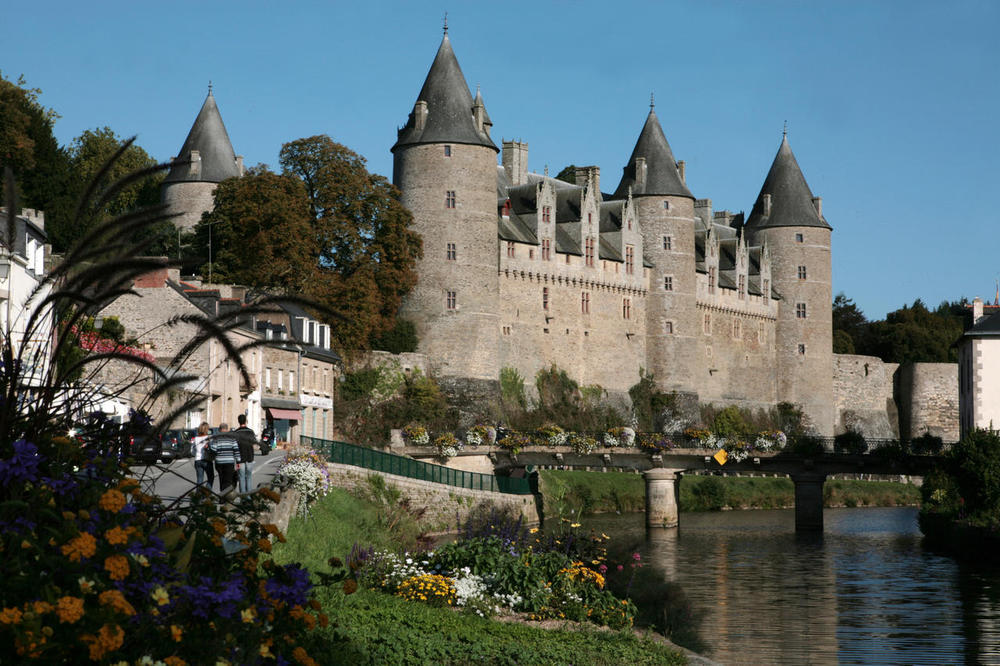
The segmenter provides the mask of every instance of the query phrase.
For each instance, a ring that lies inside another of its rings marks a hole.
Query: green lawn
[[[347,596],[338,589],[321,589],[319,598],[332,626],[316,631],[308,653],[323,664],[625,664],[682,664],[687,661],[681,653],[626,632],[602,631],[586,625],[577,630],[549,629],[489,620],[448,608],[437,608],[405,601],[378,591],[362,590]],[[397,534],[385,522],[386,510],[337,488],[315,505],[309,518],[294,518],[287,532],[287,543],[274,545],[274,559],[280,563],[299,561],[313,570],[328,571],[327,561],[332,555],[344,559],[354,542],[388,548],[398,546]]]

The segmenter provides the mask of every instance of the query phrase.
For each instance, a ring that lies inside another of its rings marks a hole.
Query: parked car
[[[173,452],[168,450],[164,450],[162,438],[159,434],[148,432],[148,433],[131,435],[129,441],[129,450],[133,458],[139,462],[145,464],[153,464],[160,460],[164,462],[168,462],[173,459]]]
[[[172,429],[165,432],[163,438],[163,446],[164,452],[168,451],[172,454],[171,459],[185,458],[193,456],[192,447],[192,438],[187,435],[187,431],[180,429]]]

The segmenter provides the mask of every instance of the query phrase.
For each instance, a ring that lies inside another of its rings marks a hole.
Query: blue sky
[[[991,1],[727,2],[720,1],[431,3],[423,2],[190,2],[9,2],[3,11],[1,72],[43,90],[41,102],[60,113],[55,134],[65,144],[86,129],[108,125],[121,136],[138,135],[138,143],[157,159],[166,160],[179,150],[211,82],[235,149],[248,163],[276,165],[281,144],[322,132],[367,157],[371,170],[391,177],[390,148],[417,95],[441,39],[442,15],[448,10],[451,41],[472,90],[480,84],[496,138],[517,138],[530,143],[529,168],[554,172],[569,163],[601,166],[603,190],[613,190],[645,119],[651,91],[656,94],[656,110],[676,157],[687,162],[687,185],[698,198],[712,198],[715,209],[750,210],[776,151],[786,119],[792,148],[815,195],[824,197],[824,214],[833,227],[834,292],[845,291],[873,320],[919,297],[929,304],[977,295],[992,299],[1000,268],[993,242],[1000,244],[994,194],[999,189],[1000,3]]]

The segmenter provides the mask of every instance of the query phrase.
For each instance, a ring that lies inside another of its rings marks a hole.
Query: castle
[[[513,368],[530,381],[540,369],[556,364],[582,385],[598,384],[610,394],[625,394],[645,370],[652,373],[660,387],[702,401],[766,408],[783,401],[799,404],[818,434],[833,435],[835,423],[831,313],[831,228],[823,217],[821,199],[812,195],[785,135],[748,217],[712,210],[711,199],[696,199],[686,185],[684,162],[676,161],[652,105],[614,194],[602,193],[598,167],[577,168],[573,184],[528,171],[528,143],[494,140],[492,124],[480,92],[473,98],[446,31],[413,108],[393,145],[394,180],[425,244],[418,283],[403,305],[401,316],[413,321],[433,372],[447,384],[473,393],[490,391],[503,368]]]

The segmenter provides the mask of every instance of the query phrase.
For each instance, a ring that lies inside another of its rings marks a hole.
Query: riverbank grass
[[[545,470],[540,472],[540,487],[546,514],[552,516],[643,511],[645,504],[645,484],[642,474],[623,472],[600,472]],[[691,474],[684,476],[679,485],[679,507],[681,511],[698,511],[730,509],[770,509],[794,506],[794,485],[789,478],[761,477],[735,477]],[[824,484],[824,506],[829,507],[875,507],[914,506],[920,504],[920,489],[914,485],[895,482],[830,479]]]
[[[316,594],[331,622],[328,628],[317,630],[308,651],[320,663],[383,664],[454,664],[477,663],[558,664],[586,663],[591,664],[684,664],[685,656],[670,647],[637,636],[630,631],[612,631],[591,625],[551,621],[544,623],[553,630],[520,622],[499,622],[451,607],[436,607],[408,601],[374,589],[361,589],[347,596],[338,589],[321,589]],[[275,544],[273,555],[277,562],[299,561],[318,572],[330,571],[328,561],[332,556],[345,560],[354,543],[398,552],[415,544],[411,528],[400,519],[390,524],[386,519],[387,507],[336,488],[313,505],[309,517],[292,519],[284,544]]]

